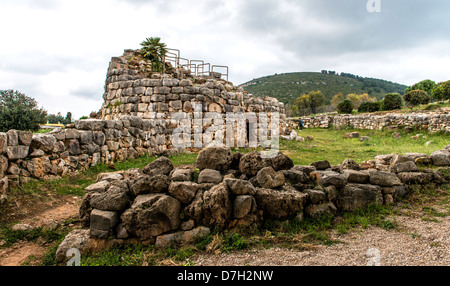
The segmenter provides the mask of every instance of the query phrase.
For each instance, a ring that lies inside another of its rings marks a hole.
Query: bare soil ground
[[[218,255],[202,255],[193,260],[195,265],[202,266],[361,266],[370,265],[393,266],[450,266],[450,217],[439,218],[435,221],[424,221],[420,217],[406,216],[396,216],[395,219],[400,228],[392,230],[386,230],[376,227],[370,227],[366,229],[358,228],[344,235],[332,234],[332,238],[342,242],[331,246],[320,245],[310,250],[300,250],[282,248],[260,249],[255,249],[248,251],[238,251],[227,254],[223,253]]]
[[[60,196],[62,195],[30,200],[20,199],[15,200],[9,208],[7,213],[2,217],[2,221],[17,222],[35,227],[48,226],[54,226],[60,224],[69,219],[78,217],[79,206],[81,198],[74,196]],[[31,242],[21,241],[8,248],[0,249],[0,266],[19,266],[31,258],[38,260],[43,257],[47,248],[42,243],[36,242]]]

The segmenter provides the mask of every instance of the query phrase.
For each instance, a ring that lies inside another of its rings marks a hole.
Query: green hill
[[[340,92],[344,94],[354,93],[358,94],[367,93],[371,96],[375,96],[379,100],[383,98],[385,94],[392,92],[397,92],[403,94],[407,86],[384,80],[361,77],[347,73],[333,74],[325,71],[321,73],[311,72],[305,72],[278,74],[259,78],[240,85],[246,91],[256,96],[268,96],[277,98],[280,101],[286,103],[293,103],[295,99],[305,93],[317,90],[321,90],[326,99],[326,104],[329,104],[332,97]]]

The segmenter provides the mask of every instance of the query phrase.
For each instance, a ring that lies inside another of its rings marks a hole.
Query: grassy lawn
[[[313,162],[323,160],[328,160],[333,166],[341,163],[346,159],[352,159],[359,163],[369,160],[373,160],[376,155],[392,154],[418,153],[425,153],[429,155],[433,152],[441,149],[450,143],[450,136],[442,133],[431,134],[424,131],[419,131],[408,134],[402,131],[398,131],[403,137],[399,139],[394,139],[392,135],[395,131],[365,130],[356,130],[348,129],[342,130],[326,129],[305,129],[297,134],[302,137],[313,136],[314,141],[298,142],[294,141],[280,140],[280,151],[287,155],[293,160],[295,165],[308,165]],[[350,139],[343,139],[344,134],[354,131],[360,132],[360,136],[367,136],[372,139],[363,142],[356,138]],[[410,137],[419,134],[424,134],[418,140],[410,139]],[[432,142],[427,147],[426,143],[430,141]]]

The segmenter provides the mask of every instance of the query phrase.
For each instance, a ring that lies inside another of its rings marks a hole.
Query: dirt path
[[[8,215],[9,218],[21,218],[18,223],[29,225],[34,228],[44,226],[52,227],[62,223],[68,219],[77,217],[78,215],[81,198],[69,196],[65,196],[60,198],[42,202],[33,202],[26,205],[20,205],[20,202]],[[3,249],[0,249],[0,266],[19,266],[26,261],[32,256],[38,258],[42,257],[46,251],[46,247],[38,243],[28,242],[18,242],[11,247]]]
[[[345,235],[332,234],[332,238],[343,242],[332,246],[319,246],[313,250],[301,251],[281,248],[257,249],[246,251],[233,252],[229,254],[209,255],[202,255],[193,260],[195,265],[202,266],[364,266],[369,264],[387,266],[450,266],[450,217],[439,218],[435,221],[425,221],[418,217],[404,216],[397,216],[395,218],[400,229],[388,231],[374,226],[367,229],[357,229]]]

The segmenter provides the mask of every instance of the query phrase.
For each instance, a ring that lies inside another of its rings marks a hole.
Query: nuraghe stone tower
[[[104,101],[99,116],[105,120],[119,120],[130,117],[138,117],[154,127],[151,135],[158,136],[158,145],[162,145],[166,141],[167,149],[171,148],[172,139],[171,134],[177,127],[180,118],[174,115],[184,113],[184,119],[190,121],[190,126],[195,126],[195,112],[202,112],[200,119],[204,119],[209,113],[219,114],[218,118],[224,121],[223,129],[220,130],[222,137],[226,130],[226,115],[232,113],[246,114],[246,131],[244,140],[249,147],[249,134],[256,128],[261,120],[258,115],[263,112],[271,122],[272,113],[279,115],[279,134],[283,135],[286,130],[284,104],[272,97],[255,97],[228,81],[223,79],[221,73],[213,72],[199,73],[195,72],[201,65],[190,64],[188,68],[166,61],[164,73],[151,73],[151,63],[143,59],[139,50],[125,50],[122,56],[112,58],[108,68],[105,86]],[[212,124],[212,120],[202,120],[203,141],[212,141],[217,135],[217,130],[209,128]],[[189,141],[193,141],[193,137],[183,139]],[[249,122],[256,125],[249,127]],[[186,143],[188,147],[193,144]],[[194,72],[191,70],[194,65]]]

